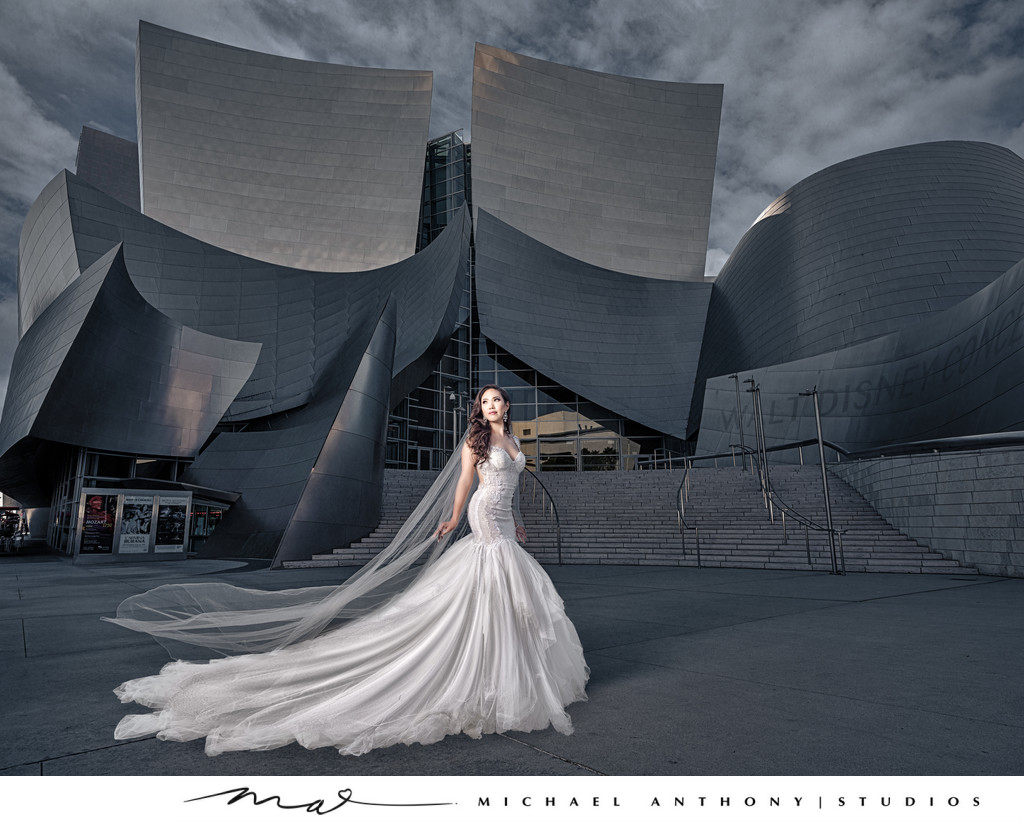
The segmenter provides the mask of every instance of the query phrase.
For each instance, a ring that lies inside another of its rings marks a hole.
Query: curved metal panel
[[[22,228],[19,244],[18,269],[18,292],[19,338],[24,335],[34,321],[49,305],[80,274],[81,269],[73,236],[67,189],[67,172],[62,170],[44,188],[30,209]],[[88,263],[95,261],[95,256]]]
[[[703,281],[723,91],[722,85],[666,82],[618,76],[559,65],[477,43],[474,62],[472,132],[474,205],[556,250],[593,265],[625,273],[663,279]]]
[[[711,285],[641,278],[596,267],[566,256],[525,235],[481,209],[476,228],[476,291],[481,331],[497,344],[538,371],[600,406],[662,433],[683,437],[693,388]]]
[[[61,415],[58,397],[43,427],[13,426],[29,417],[11,414],[11,449],[0,463],[0,482],[11,491],[43,464],[37,452],[50,442],[64,442],[125,452],[198,456],[183,481],[242,494],[204,552],[271,557],[288,530],[290,553],[322,551],[369,531],[379,508],[382,448],[390,398],[402,398],[429,375],[451,337],[468,275],[470,220],[466,206],[430,247],[400,263],[363,273],[313,273],[263,263],[208,245],[140,214],[65,172],[55,197],[66,204],[70,242],[80,261],[93,261],[93,268],[74,279],[30,328],[21,346],[27,354],[36,351],[34,342],[76,340],[69,356],[55,357],[54,370],[74,360],[79,379],[58,384],[87,399],[102,391],[116,408],[106,422],[102,404],[79,421]],[[174,384],[193,376],[187,361],[203,360],[197,342],[238,339],[256,361],[226,394],[211,386]],[[202,417],[202,425],[170,417],[189,432],[153,432],[146,427],[151,405],[168,414],[183,402],[181,413]],[[27,400],[38,397],[31,382],[47,381],[44,367],[30,357],[12,379],[12,394]],[[88,293],[111,260],[98,252],[119,246],[116,288],[104,303]],[[131,304],[145,299],[167,315],[166,323],[196,328],[182,334],[178,350],[168,347],[157,311]],[[222,432],[199,454],[200,447],[218,422],[247,425],[242,433]],[[345,506],[313,517],[308,502],[345,502]],[[154,338],[151,350],[129,339],[137,327]],[[147,376],[156,371],[176,390],[146,384]],[[95,307],[94,323],[66,315]],[[125,379],[120,370],[129,368],[140,358],[145,368]]]
[[[394,365],[392,398],[401,399],[430,373],[454,328],[462,286],[467,278],[470,221],[467,209],[425,250],[399,263],[363,273],[313,273],[259,262],[206,244],[140,214],[66,172],[65,198],[68,202],[73,243],[84,266],[117,243],[124,242],[124,257],[134,283],[149,303],[181,324],[218,336],[261,343],[263,347],[255,371],[226,414],[229,421],[242,421],[271,415],[306,404],[321,371],[344,344],[364,313],[376,313],[393,292],[397,302],[397,324],[400,331]]]
[[[196,455],[252,372],[260,351],[260,344],[227,340],[184,327],[148,305],[132,284],[119,246],[98,261],[54,300],[18,344],[0,428],[0,455],[27,438],[115,452],[187,457]]]
[[[888,334],[950,307],[992,282],[1024,255],[1024,160],[1005,148],[982,143],[944,142],[909,146],[866,155],[830,167],[802,181],[770,205],[742,239],[714,284],[698,381],[698,394],[706,377],[786,362],[842,348]],[[699,422],[699,409],[694,410],[691,429]]]
[[[387,425],[390,406],[389,392],[396,338],[396,303],[391,299],[385,308],[345,393],[315,462],[275,556],[274,565],[347,546],[370,533],[380,521]],[[338,502],[345,502],[347,507],[339,508]]]
[[[365,313],[349,347],[338,353],[323,377],[309,404],[300,410],[268,421],[262,429],[220,434],[190,468],[184,479],[190,483],[240,491],[242,495],[203,548],[203,555],[287,558],[332,550],[349,537],[350,542],[372,530],[379,512],[383,463],[383,441],[387,423],[389,382],[394,350],[394,302],[373,316]],[[280,546],[285,535],[292,537],[286,549]],[[310,510],[312,502],[321,508],[318,514]]]
[[[765,434],[769,445],[815,438],[816,432],[812,399],[798,394],[816,386],[819,392],[824,438],[854,452],[882,452],[888,445],[953,437],[1024,430],[1024,264],[1022,260],[991,284],[955,306],[891,334],[838,351],[741,373],[741,378],[752,377],[760,384]],[[734,380],[719,376],[707,382],[698,453],[727,451],[729,443],[738,441]],[[753,432],[749,400],[745,400],[745,433]]]
[[[214,245],[264,261],[316,271],[359,271],[397,262],[415,253],[432,88],[431,71],[360,68],[292,59],[236,48],[140,21],[137,54],[137,110],[144,213]]]
[[[75,173],[84,180],[136,210],[141,210],[138,147],[137,143],[117,137],[106,132],[83,126],[79,141]]]

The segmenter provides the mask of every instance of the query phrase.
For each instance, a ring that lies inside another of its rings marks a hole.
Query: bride
[[[216,660],[171,662],[157,675],[129,680],[114,690],[123,703],[135,702],[156,710],[152,713],[125,716],[114,731],[116,740],[151,735],[178,742],[206,737],[205,753],[276,748],[294,741],[309,749],[330,746],[353,756],[398,743],[432,743],[460,731],[478,739],[484,733],[537,730],[550,726],[567,735],[573,731],[565,706],[584,699],[588,672],[579,638],[547,573],[521,546],[526,532],[513,514],[513,498],[526,461],[508,423],[510,399],[503,389],[488,384],[477,393],[463,445],[391,545],[342,585],[274,592],[253,591],[219,583],[164,586],[125,601],[110,621],[155,635],[170,651],[175,643],[234,655]],[[469,501],[468,518],[472,533],[444,548],[455,533],[476,475],[480,485]]]

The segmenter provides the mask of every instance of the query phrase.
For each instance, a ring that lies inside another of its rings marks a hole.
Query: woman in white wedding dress
[[[465,733],[473,737],[511,730],[528,731],[552,727],[565,734],[573,732],[565,706],[586,699],[585,688],[589,673],[576,632],[549,577],[516,540],[525,541],[524,529],[514,521],[512,499],[526,461],[508,425],[509,398],[502,389],[488,384],[476,396],[461,461],[450,518],[439,525],[431,537],[440,541],[455,530],[477,473],[480,481],[467,510],[472,532],[427,563],[411,583],[377,607],[315,637],[267,651],[199,662],[178,660],[165,666],[158,675],[130,680],[114,690],[120,699],[156,709],[153,713],[123,717],[114,734],[118,740],[150,735],[178,741],[206,738],[206,753],[273,749],[294,741],[307,748],[331,746],[351,756],[399,743],[433,743],[450,734]],[[194,610],[185,620],[140,622],[120,614],[115,622],[160,636],[162,625],[217,624],[215,609]],[[349,601],[344,585],[323,599],[283,609],[294,625],[298,613],[323,605],[337,593]],[[375,575],[374,562],[358,573]]]

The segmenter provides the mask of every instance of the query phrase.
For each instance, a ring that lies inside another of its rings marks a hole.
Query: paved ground
[[[345,569],[271,571],[237,562],[198,561],[80,567],[53,556],[0,558],[0,775],[59,775],[1024,775],[1024,580],[973,576],[858,574],[839,577],[816,573],[723,569],[577,566],[549,567],[582,638],[592,672],[588,702],[571,708],[577,732],[569,738],[550,731],[483,738],[451,737],[433,746],[399,746],[355,758],[292,746],[270,752],[205,757],[201,742],[114,741],[111,732],[122,714],[139,708],[120,705],[110,690],[126,678],[155,673],[165,661],[163,649],[149,639],[99,620],[127,596],[163,583],[201,577],[276,589],[342,580]]]

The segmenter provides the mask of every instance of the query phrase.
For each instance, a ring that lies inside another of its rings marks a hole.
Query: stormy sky
[[[292,57],[360,66],[429,69],[435,72],[431,136],[462,127],[470,141],[471,77],[475,41],[578,67],[659,80],[724,83],[725,89],[707,268],[714,275],[747,228],[771,200],[797,182],[831,164],[872,151],[918,142],[955,139],[989,141],[1024,155],[1024,3],[1016,0],[657,0],[646,2],[623,0],[1,0],[0,5],[0,398],[5,393],[10,360],[16,343],[16,259],[21,223],[43,186],[62,168],[74,169],[78,137],[83,124],[135,140],[134,53],[138,19],[241,47]]]

